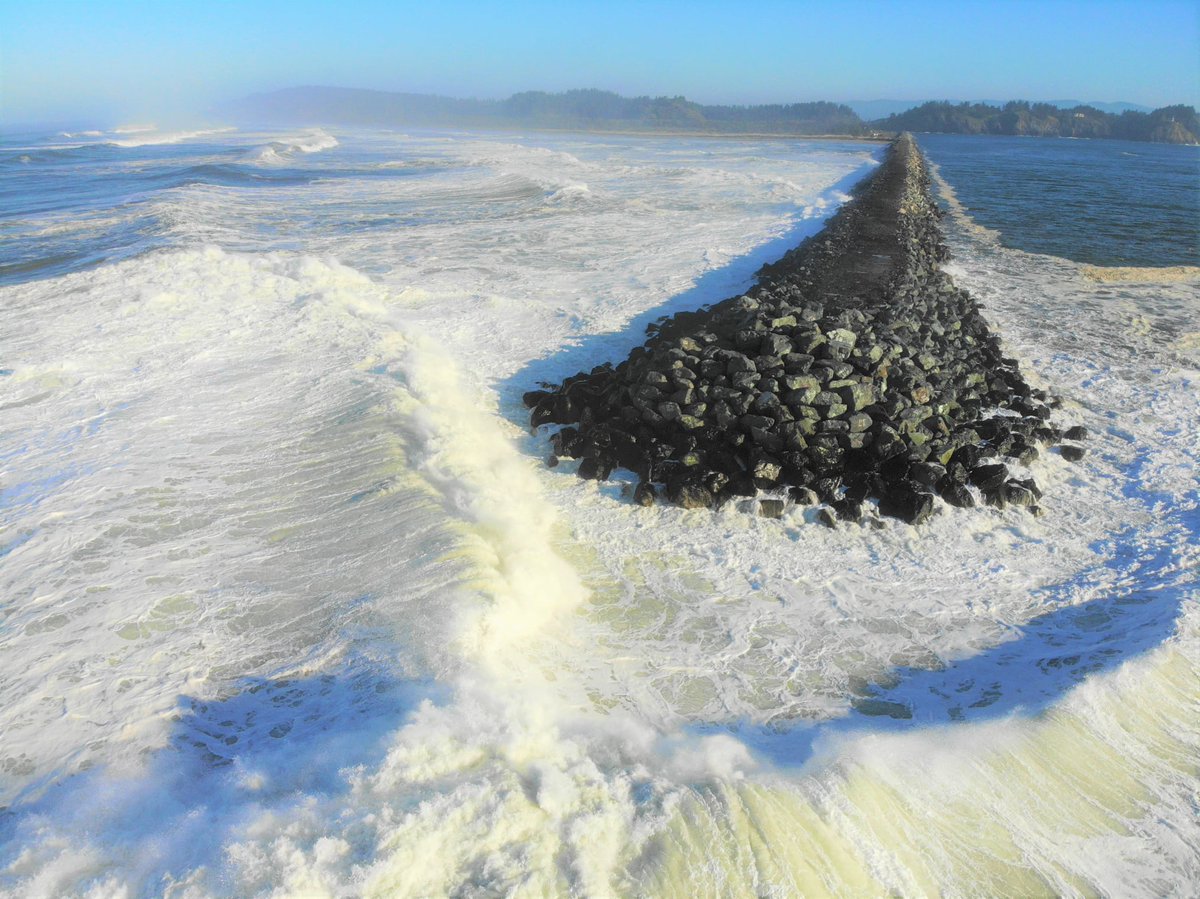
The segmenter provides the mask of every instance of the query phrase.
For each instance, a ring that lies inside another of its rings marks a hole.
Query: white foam
[[[124,148],[175,144],[198,138],[233,132],[236,128],[230,127],[215,128],[181,131],[158,132],[151,128],[117,129],[113,133],[122,134],[138,133],[146,136],[132,138],[124,138],[108,141],[111,145]]]
[[[252,158],[261,163],[268,164],[285,164],[297,154],[313,154],[337,147],[339,143],[336,137],[321,129],[313,129],[304,134],[279,141],[275,141],[252,152]]]
[[[177,251],[0,292],[4,483],[0,520],[7,602],[0,657],[3,791],[10,810],[0,854],[0,888],[26,893],[335,894],[823,895],[1171,892],[1197,880],[1194,793],[1198,750],[1196,557],[1197,369],[1187,336],[1200,313],[1187,285],[1095,285],[1059,261],[1009,252],[956,231],[954,276],[982,299],[1014,355],[1069,399],[1065,416],[1094,432],[1081,465],[1051,455],[1035,466],[1048,514],[946,509],[924,529],[824,530],[794,507],[780,520],[628,505],[618,483],[596,484],[538,464],[548,445],[525,431],[521,391],[625,353],[651,317],[743,290],[754,270],[831,212],[867,155],[765,142],[439,139],[371,137],[377,153],[443,162],[424,178],[346,180],[257,192],[194,184],[160,200],[179,240],[214,239],[261,252]],[[587,183],[587,202],[547,202],[548,194]],[[279,240],[303,242],[305,253],[262,252]]]
[[[548,203],[568,202],[585,200],[590,196],[591,192],[587,184],[578,183],[576,184],[569,184],[558,188],[549,193],[546,199]]]

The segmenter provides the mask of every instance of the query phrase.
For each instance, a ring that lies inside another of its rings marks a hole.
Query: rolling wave
[[[137,137],[124,137],[106,141],[108,145],[127,149],[150,146],[178,144],[198,138],[230,133],[237,130],[232,127],[220,127],[194,130],[163,132],[153,131],[139,132],[125,132],[129,133],[142,133]]]

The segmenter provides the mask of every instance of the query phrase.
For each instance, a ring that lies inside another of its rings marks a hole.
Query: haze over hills
[[[627,98],[611,92],[592,89],[570,90],[562,93],[522,92],[503,100],[462,99],[433,95],[328,87],[298,87],[248,97],[221,111],[225,114],[258,122],[308,122],[356,124],[393,124],[462,127],[530,127],[605,130],[680,130],[725,133],[831,134],[858,135],[868,132],[865,123],[846,105],[823,102],[746,106],[703,106],[680,96]]]
[[[1120,113],[1085,104],[1062,109],[1058,104],[1011,101],[1003,104],[927,102],[883,118],[865,119],[848,104],[817,102],[747,106],[699,104],[682,97],[625,97],[605,90],[583,89],[554,93],[529,90],[501,100],[462,99],[435,95],[309,85],[249,96],[220,109],[221,115],[252,123],[326,124],[471,128],[526,128],[650,132],[682,131],[721,134],[834,135],[856,137],[903,130],[966,133],[1112,138],[1175,143],[1200,143],[1200,127],[1194,107],[1174,106],[1148,112],[1127,108],[1134,104],[1103,104]],[[870,101],[863,112],[879,104],[903,101]]]
[[[899,114],[934,100],[928,97],[916,100],[900,100],[886,99],[845,101],[845,105],[849,106],[863,121],[875,121],[894,114]],[[1109,102],[1103,101],[1084,101],[1067,99],[1038,101],[1063,109],[1070,109],[1081,106],[1087,106],[1098,109],[1104,112],[1118,115],[1127,111],[1131,111],[1147,113],[1152,111],[1152,107],[1124,101]],[[966,102],[1002,107],[1007,101],[992,99],[975,99]]]

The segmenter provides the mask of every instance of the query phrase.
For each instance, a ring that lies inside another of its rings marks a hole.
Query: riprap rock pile
[[[764,492],[777,498],[761,507],[778,514],[784,497],[803,503],[824,503],[823,521],[858,520],[873,510],[919,524],[936,509],[935,495],[956,506],[974,506],[977,495],[992,504],[1036,508],[1041,493],[1033,479],[1014,476],[1010,464],[1029,465],[1044,445],[1086,436],[1079,427],[1064,434],[1050,422],[1053,398],[1028,384],[987,325],[976,304],[939,266],[948,257],[923,160],[910,136],[895,140],[881,165],[821,232],[760,272],[758,284],[746,294],[650,325],[648,341],[617,366],[605,365],[525,396],[535,426],[565,424],[551,437],[554,456],[579,458],[579,476],[605,479],[619,466],[640,476],[634,501],[649,504],[660,494],[685,507],[711,506],[728,498]],[[1063,455],[1077,458],[1083,451],[1073,445]]]

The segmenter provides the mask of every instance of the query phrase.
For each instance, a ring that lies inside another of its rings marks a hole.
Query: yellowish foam
[[[845,747],[836,763],[808,778],[771,784],[756,779],[699,788],[685,798],[667,830],[654,840],[634,893],[660,896],[859,895],[939,895],[952,883],[955,894],[1043,896],[1121,892],[1137,875],[1121,866],[1120,841],[1145,839],[1148,822],[1174,808],[1170,829],[1186,823],[1200,768],[1200,705],[1189,685],[1197,679],[1196,661],[1184,647],[1168,646],[1151,661],[1115,672],[1105,685],[1089,683],[1047,714],[1022,722],[995,722],[959,730],[866,738]],[[1163,842],[1164,862],[1189,848]]]
[[[1084,278],[1091,281],[1106,283],[1134,282],[1139,283],[1166,283],[1200,281],[1200,266],[1132,267],[1109,267],[1086,265],[1081,267],[1081,273]]]

